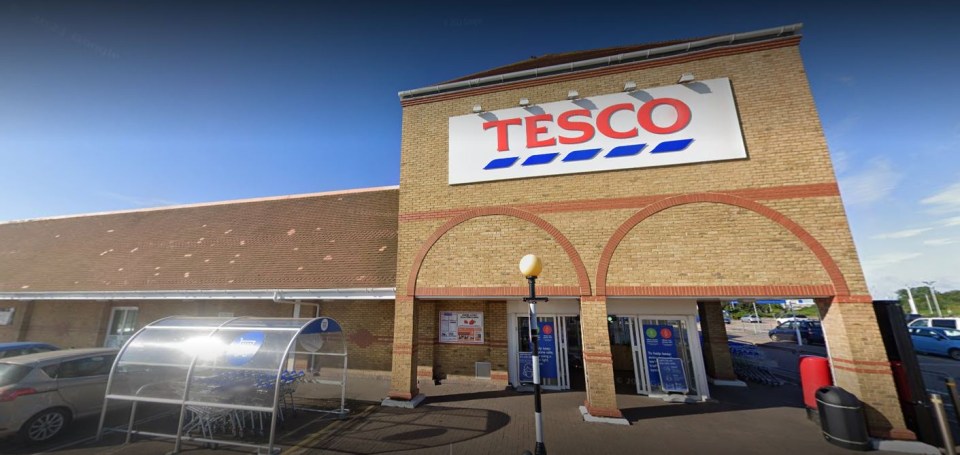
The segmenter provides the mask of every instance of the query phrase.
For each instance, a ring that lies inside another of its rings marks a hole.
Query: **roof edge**
[[[402,100],[471,88],[493,85],[565,72],[573,72],[583,69],[612,65],[651,58],[666,54],[687,53],[718,45],[731,45],[746,41],[755,41],[799,34],[802,27],[802,22],[788,25],[749,32],[723,35],[689,42],[596,58],[496,75],[488,76],[408,90],[398,92],[398,97]]]
[[[373,187],[323,192],[261,197],[219,201],[195,203],[133,209],[75,214],[16,220],[0,221],[0,225],[23,223],[29,222],[55,220],[86,217],[156,211],[213,206],[235,204],[270,201],[326,196],[394,190],[399,189],[399,185]]]
[[[277,299],[290,300],[395,300],[396,287],[378,288],[301,289],[265,289],[243,290],[181,290],[159,291],[69,291],[33,292],[0,292],[0,301],[63,300],[230,300],[273,300]]]

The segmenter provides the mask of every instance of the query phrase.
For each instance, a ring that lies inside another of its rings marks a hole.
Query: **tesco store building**
[[[872,367],[886,358],[818,117],[799,54],[799,25],[709,39],[548,56],[430,87],[400,93],[403,115],[397,274],[391,397],[406,401],[418,396],[417,378],[468,375],[489,368],[492,379],[519,384],[528,360],[526,287],[516,265],[524,254],[534,253],[544,261],[537,292],[551,298],[537,313],[555,333],[556,357],[544,364],[544,383],[561,389],[586,384],[588,412],[597,416],[620,417],[615,392],[626,384],[640,394],[685,393],[696,400],[708,397],[711,382],[735,380],[722,317],[721,301],[740,298],[815,298],[821,312],[836,381],[866,402],[871,427],[877,434],[904,429],[889,368]],[[458,315],[484,322],[484,341],[444,339],[444,334],[459,326]],[[680,359],[668,364],[675,378],[661,381],[657,358]],[[698,341],[696,317],[702,322],[703,342]]]
[[[621,417],[615,394],[684,395],[692,402],[710,397],[710,388],[735,380],[720,303],[733,299],[814,298],[822,317],[835,382],[865,402],[870,429],[876,436],[909,437],[823,134],[799,53],[800,25],[726,36],[543,56],[431,87],[401,92],[402,116],[400,188],[260,201],[228,213],[232,203],[0,226],[0,238],[29,250],[39,243],[15,239],[63,234],[56,223],[97,223],[103,234],[86,236],[76,249],[122,234],[106,224],[136,218],[129,231],[163,225],[162,232],[142,233],[137,245],[97,246],[83,267],[93,271],[98,261],[115,261],[103,273],[130,274],[143,265],[143,279],[77,279],[56,286],[0,278],[0,296],[17,315],[9,328],[0,327],[1,339],[45,338],[55,342],[54,311],[43,310],[55,297],[70,301],[75,325],[89,315],[90,327],[113,327],[118,308],[140,314],[134,325],[142,327],[158,317],[177,313],[289,315],[301,307],[278,307],[270,301],[276,289],[344,322],[351,345],[351,366],[389,375],[391,400],[417,402],[420,380],[475,380],[517,385],[529,379],[527,283],[517,269],[520,258],[532,252],[544,261],[536,292],[551,299],[538,307],[542,344],[552,348],[542,363],[544,384],[557,389],[586,389],[586,410],[595,417]],[[162,236],[182,235],[188,227],[218,230],[194,235],[189,247],[155,264],[118,258],[151,252]],[[248,227],[251,239],[267,242],[246,274],[224,275],[250,256],[240,250],[254,245],[226,241]],[[354,264],[335,266],[341,245],[365,251]],[[9,277],[29,265],[12,255],[0,255]],[[201,262],[210,243],[232,244],[211,262]],[[191,261],[193,269],[177,269],[177,281],[161,281],[177,261]],[[297,277],[329,264],[335,272]],[[330,224],[345,215],[351,222],[322,228],[314,219]],[[76,341],[101,345],[104,336]]]

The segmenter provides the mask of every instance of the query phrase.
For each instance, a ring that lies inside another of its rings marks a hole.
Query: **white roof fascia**
[[[67,300],[268,300],[273,301],[279,294],[283,299],[296,300],[395,300],[396,288],[359,288],[325,289],[213,290],[132,291],[98,291],[10,292],[0,292],[0,301]]]

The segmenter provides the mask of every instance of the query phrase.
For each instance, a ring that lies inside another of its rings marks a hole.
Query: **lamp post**
[[[532,360],[535,406],[535,422],[536,438],[535,455],[547,455],[544,443],[541,404],[540,373],[539,354],[538,346],[539,329],[536,338],[533,334],[534,327],[538,327],[536,316],[536,302],[548,302],[548,298],[536,298],[535,287],[535,282],[542,269],[542,263],[536,255],[528,254],[521,259],[519,265],[520,271],[527,279],[529,287],[529,296],[522,299],[529,304],[529,333],[532,349],[531,356]]]
[[[908,296],[908,301],[911,311],[911,313],[915,314],[919,314],[910,288],[908,284],[905,288],[907,292]]]
[[[928,286],[928,290],[933,299],[934,305],[937,311],[938,317],[942,317],[942,313],[938,303],[934,286],[935,281],[923,281],[924,284]]]

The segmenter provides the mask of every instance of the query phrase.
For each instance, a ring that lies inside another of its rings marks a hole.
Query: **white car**
[[[746,323],[762,323],[762,321],[760,317],[756,315],[747,315],[742,317],[741,316],[740,321]]]
[[[960,318],[919,318],[912,321],[907,325],[910,327],[932,327],[937,328],[960,329]]]
[[[53,351],[7,358],[0,361],[0,437],[18,433],[27,442],[39,442],[49,440],[57,435],[75,418],[99,414],[102,408],[109,373],[118,350],[111,348],[91,348]]]
[[[796,321],[805,321],[809,318],[805,315],[796,315],[794,316],[784,316],[776,318],[778,325],[785,323],[783,322]]]

